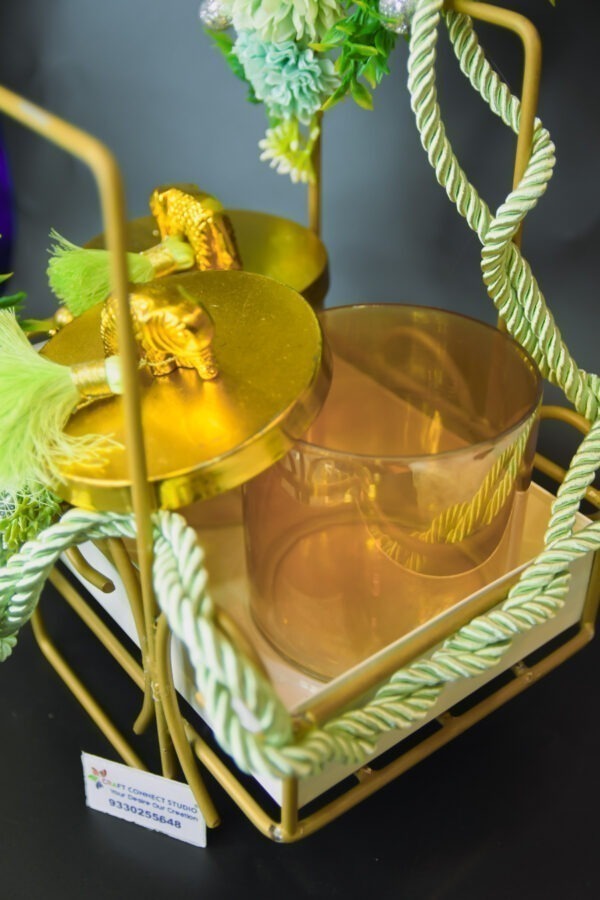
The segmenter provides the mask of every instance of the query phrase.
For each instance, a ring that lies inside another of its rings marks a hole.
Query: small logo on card
[[[92,766],[92,772],[87,775],[88,779],[95,783],[96,789],[102,789],[105,785],[113,783],[107,779],[107,769],[98,770]]]

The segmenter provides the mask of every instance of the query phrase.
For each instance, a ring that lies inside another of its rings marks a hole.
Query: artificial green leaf
[[[19,319],[19,325],[24,333],[29,334],[47,334],[56,329],[56,323],[53,316],[45,319]]]
[[[318,53],[327,53],[334,49],[336,45],[331,43],[318,42],[314,43],[310,43],[308,48]]]
[[[13,295],[4,297],[0,297],[0,309],[13,309],[17,311],[22,308],[22,307],[27,295],[23,292],[19,292]]]
[[[372,96],[366,87],[359,82],[354,81],[351,86],[351,94],[356,103],[361,107],[368,110],[373,110],[373,101]]]
[[[3,565],[13,553],[18,551],[25,542],[36,537],[40,531],[47,527],[59,518],[62,510],[62,501],[49,491],[40,485],[39,490],[18,492],[16,495],[5,492],[0,493],[0,553]]]
[[[361,44],[353,44],[352,46],[354,51],[360,55],[370,57],[377,56],[379,51],[374,47],[369,45]]]
[[[245,71],[238,58],[234,51],[232,51],[227,54],[226,59],[228,65],[235,75],[241,80],[246,81]]]
[[[342,35],[351,36],[353,32],[352,26],[348,23],[341,20],[334,26],[334,30],[335,30]]]
[[[387,37],[387,33],[383,28],[376,33],[375,38],[375,46],[380,54],[386,55],[389,51]]]
[[[208,29],[205,29],[205,33],[210,37],[213,43],[219,50],[225,54],[229,53],[232,50],[234,43],[233,37],[225,32],[219,32]]]
[[[361,75],[367,81],[371,88],[375,89],[379,81],[377,73],[377,69],[376,60],[370,59],[361,71]]]
[[[326,100],[321,109],[322,112],[329,110],[339,102],[346,94],[348,90],[348,86],[343,84],[337,88],[331,96]]]
[[[322,39],[324,43],[332,44],[336,46],[347,38],[351,32],[342,27],[342,23],[337,23],[326,32]]]

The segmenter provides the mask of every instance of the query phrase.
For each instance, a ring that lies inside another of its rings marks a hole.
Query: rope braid
[[[469,623],[428,658],[419,661],[395,674],[362,709],[352,710],[294,740],[290,716],[269,684],[217,629],[212,618],[214,607],[206,589],[207,580],[203,554],[195,533],[178,514],[162,511],[155,517],[155,546],[154,589],[174,634],[185,644],[195,670],[196,686],[203,695],[207,716],[218,740],[243,770],[278,777],[315,775],[331,762],[360,766],[375,751],[378,738],[389,731],[406,728],[423,719],[437,701],[445,685],[461,678],[473,677],[494,667],[510,646],[513,638],[552,618],[564,604],[566,565],[600,547],[600,523],[595,523],[573,537],[563,538],[541,554],[500,608]],[[93,538],[132,536],[133,518],[72,510],[11,559],[17,561],[0,572],[0,651],[4,659],[11,651],[16,632],[33,612],[48,571],[64,549]],[[239,708],[244,707],[256,723],[249,727]]]
[[[533,355],[545,375],[561,387],[574,406],[592,422],[553,505],[543,551],[527,569],[501,606],[465,625],[436,651],[394,674],[362,708],[352,710],[295,737],[290,717],[271,686],[216,628],[202,552],[194,532],[177,513],[158,512],[154,520],[155,545],[154,590],[173,632],[185,645],[195,670],[197,686],[204,698],[207,716],[218,740],[243,770],[280,777],[315,775],[331,762],[360,766],[375,750],[380,735],[421,722],[438,701],[445,686],[463,678],[472,678],[495,667],[517,636],[552,619],[565,603],[569,582],[569,567],[578,559],[600,549],[600,521],[574,534],[575,516],[586,488],[591,484],[600,459],[599,379],[580,370],[567,350],[532,273],[512,240],[525,216],[544,193],[554,165],[554,149],[545,128],[536,122],[531,159],[521,182],[494,216],[459,166],[441,123],[434,78],[435,50],[443,0],[420,0],[414,17],[409,60],[409,89],[422,142],[440,183],[482,243],[482,270],[488,291],[513,336]],[[46,577],[63,549],[91,538],[133,536],[133,517],[73,510],[14,555],[0,574],[0,660],[11,653],[17,632],[33,613]],[[467,17],[449,12],[445,18],[462,71],[502,121],[518,133],[521,106],[487,63]]]

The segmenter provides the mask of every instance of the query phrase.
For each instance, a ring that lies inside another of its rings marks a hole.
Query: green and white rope
[[[484,276],[491,295],[510,332],[532,355],[544,375],[560,386],[578,411],[591,420],[597,417],[600,394],[600,383],[597,376],[590,376],[576,366],[547,307],[529,267],[512,241],[527,212],[534,207],[546,188],[555,164],[554,148],[548,133],[538,119],[535,124],[531,159],[523,179],[494,217],[461,168],[449,142],[441,119],[435,82],[435,61],[438,27],[444,0],[420,0],[412,24],[408,82],[412,106],[423,145],[437,178],[458,210],[484,244],[483,259]],[[451,41],[462,68],[475,88],[507,126],[518,134],[521,106],[487,61],[474,32],[471,18],[449,11],[446,16]]]
[[[545,190],[554,165],[554,151],[546,130],[536,122],[532,156],[524,178],[494,216],[472,187],[454,156],[441,122],[435,87],[435,49],[443,0],[419,0],[413,23],[409,64],[409,88],[422,141],[440,183],[483,243],[482,266],[487,288],[513,335],[531,352],[545,374],[560,385],[574,405],[593,423],[554,502],[544,550],[526,571],[499,608],[472,621],[444,643],[441,648],[393,675],[362,708],[350,711],[295,738],[290,717],[270,685],[219,631],[214,622],[214,607],[208,593],[203,554],[194,531],[175,513],[159,512],[155,519],[154,588],[173,632],[187,648],[216,738],[243,770],[282,777],[314,775],[330,762],[359,766],[373,753],[380,735],[420,722],[437,702],[446,685],[493,669],[511,646],[514,637],[552,619],[565,603],[571,565],[579,558],[600,549],[600,523],[593,523],[574,535],[575,515],[586,488],[592,481],[600,459],[599,380],[578,369],[563,342],[532,273],[512,241],[520,223]],[[103,537],[134,536],[133,518],[73,510],[14,555],[0,574],[0,659],[11,653],[17,631],[33,613],[48,573],[63,550],[85,540]],[[512,129],[518,132],[520,105],[486,62],[468,18],[450,12],[447,16],[451,40],[463,71],[491,108]]]
[[[409,88],[422,141],[440,182],[482,241],[482,269],[489,292],[512,335],[534,356],[544,374],[560,387],[579,412],[593,422],[599,415],[600,379],[579,369],[569,353],[528,265],[512,241],[528,211],[545,191],[555,163],[554,148],[547,132],[536,119],[531,158],[521,181],[493,218],[458,164],[441,123],[435,84],[435,49],[442,2],[438,0],[421,0],[414,18],[409,66]],[[496,115],[517,133],[520,119],[520,102],[512,95],[485,59],[469,17],[449,11],[446,16],[451,41],[463,71]],[[546,541],[571,533],[577,508],[600,463],[597,440],[593,436],[583,444],[554,506]]]
[[[161,512],[156,516],[154,588],[174,634],[185,644],[195,670],[197,688],[203,695],[207,716],[220,743],[244,770],[284,777],[314,775],[330,762],[360,765],[374,752],[379,736],[391,730],[405,728],[423,719],[437,701],[445,685],[465,677],[473,677],[494,667],[510,646],[513,637],[551,619],[564,604],[565,567],[584,554],[600,549],[600,522],[556,544],[543,553],[502,607],[468,624],[430,656],[395,674],[362,709],[351,711],[293,741],[291,719],[271,687],[219,631],[212,618],[214,608],[208,592],[204,558],[195,533],[177,513]],[[32,614],[50,568],[66,548],[93,538],[133,536],[133,518],[73,510],[22,549],[0,573],[0,647],[4,656],[10,652],[16,632]],[[253,717],[250,726],[241,706]]]
[[[54,565],[63,551],[84,541],[116,536],[135,538],[135,529],[131,516],[106,515],[75,509],[67,512],[58,524],[51,526],[40,533],[36,539],[26,542],[18,553],[14,554],[0,570],[0,660],[4,660],[10,653],[15,641],[15,635],[29,619],[35,610],[43,587]]]

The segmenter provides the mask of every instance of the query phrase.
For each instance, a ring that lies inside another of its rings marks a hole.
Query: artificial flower
[[[324,57],[319,57],[310,49],[303,49],[291,41],[276,44],[264,41],[254,32],[241,32],[234,46],[233,52],[241,64],[257,99],[265,103],[270,117],[274,120],[295,119],[304,124],[309,123],[324,101],[339,84],[332,61]]]
[[[262,151],[261,160],[266,161],[280,174],[289,174],[291,179],[295,183],[315,183],[315,174],[312,162],[312,153],[316,142],[319,136],[319,127],[313,120],[307,136],[303,135],[297,120],[288,119],[267,130],[265,138],[259,142],[259,146]]]
[[[262,40],[273,42],[296,40],[314,41],[322,37],[335,23],[341,16],[340,0],[224,0],[224,9],[231,18],[236,31],[255,31]]]

